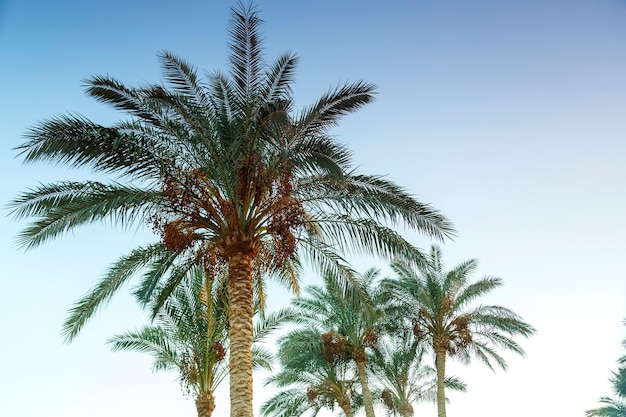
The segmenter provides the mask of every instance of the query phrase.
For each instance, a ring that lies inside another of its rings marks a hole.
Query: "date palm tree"
[[[610,381],[612,385],[614,396],[612,397],[605,396],[600,399],[603,406],[595,409],[587,410],[585,415],[588,417],[626,417],[626,367],[623,365],[626,364],[626,356],[622,356],[619,360],[620,366],[617,372],[613,372]],[[626,347],[626,340],[621,343]]]
[[[587,410],[585,415],[588,417],[626,417],[626,368],[620,367],[616,373],[615,371],[610,379],[610,381],[613,387],[614,397],[610,397],[606,396],[599,399],[603,406],[592,410]]]
[[[441,248],[432,245],[429,265],[420,265],[418,274],[397,262],[392,266],[398,278],[387,283],[394,291],[398,300],[396,308],[411,320],[414,335],[419,340],[424,340],[434,353],[437,376],[437,404],[439,417],[446,417],[445,384],[445,372],[446,358],[449,354],[468,364],[472,356],[476,357],[493,370],[492,360],[504,370],[508,367],[503,357],[498,353],[498,349],[508,350],[524,356],[523,348],[511,337],[518,335],[528,337],[535,333],[534,328],[509,309],[495,305],[484,305],[472,306],[473,301],[503,284],[500,278],[485,277],[473,283],[468,283],[468,277],[477,267],[477,260],[471,260],[464,262],[447,272],[443,268]]]
[[[196,266],[190,272],[190,277],[181,283],[158,311],[153,323],[134,331],[128,331],[112,337],[108,342],[114,351],[124,350],[148,353],[154,357],[153,370],[158,371],[173,370],[179,372],[181,384],[185,392],[194,395],[198,417],[210,417],[215,407],[214,391],[229,373],[224,361],[228,354],[228,309],[225,278],[213,280],[207,279],[206,272]],[[287,319],[292,319],[293,314],[288,310],[281,310],[262,318],[255,327],[255,341],[260,341]],[[254,367],[271,370],[272,355],[266,350],[255,344],[252,351]]]
[[[435,369],[425,364],[424,357],[426,352],[421,341],[415,339],[411,331],[404,330],[387,335],[379,341],[379,345],[370,358],[372,372],[379,388],[376,393],[375,397],[379,398],[390,416],[412,417],[414,413],[413,404],[436,401],[436,392],[437,382]],[[446,377],[444,383],[446,388],[464,392],[466,388],[464,383],[455,377]]]
[[[298,329],[290,332],[279,341],[279,348],[278,359],[281,369],[273,375],[266,381],[266,385],[273,385],[281,391],[265,402],[262,407],[262,415],[269,417],[281,417],[302,416],[308,413],[312,417],[316,416],[319,412],[325,409],[333,411],[337,405],[343,412],[346,417],[353,417],[360,403],[360,397],[355,388],[358,383],[356,370],[350,361],[340,354],[333,354],[326,349],[318,332],[310,329]]]
[[[297,321],[305,327],[317,332],[317,338],[321,338],[326,349],[335,351],[354,363],[358,372],[365,412],[367,417],[374,417],[373,400],[369,385],[367,368],[368,360],[368,352],[377,346],[379,334],[382,329],[383,317],[384,312],[375,303],[376,296],[375,289],[376,281],[379,271],[375,270],[370,270],[357,279],[356,285],[348,289],[343,286],[331,275],[325,275],[324,280],[324,287],[312,286],[306,288],[306,295],[292,301],[292,307],[298,312]]]
[[[350,151],[328,133],[343,117],[373,100],[375,86],[365,82],[347,83],[331,90],[310,106],[296,113],[291,92],[297,57],[287,53],[270,65],[264,64],[260,34],[261,20],[253,7],[240,6],[232,10],[229,73],[216,72],[203,81],[189,63],[167,52],[160,54],[166,83],[130,87],[111,77],[95,76],[85,81],[87,94],[127,114],[130,118],[106,127],[81,116],[67,115],[49,119],[32,128],[20,150],[26,162],[47,161],[72,167],[86,167],[103,176],[113,175],[114,182],[70,181],[40,185],[18,196],[13,203],[15,218],[35,218],[18,237],[23,248],[35,247],[81,225],[104,220],[123,224],[146,223],[161,236],[161,242],[132,251],[117,262],[97,286],[74,306],[65,328],[68,339],[72,339],[85,323],[127,280],[155,261],[164,267],[152,270],[140,284],[146,301],[158,287],[160,304],[173,291],[184,274],[175,274],[163,285],[158,285],[168,267],[184,270],[194,263],[206,269],[228,267],[231,415],[237,417],[252,416],[252,342],[253,292],[261,283],[253,280],[255,263],[268,269],[299,265],[299,259],[307,259],[325,273],[330,271],[349,280],[350,273],[341,254],[357,253],[393,256],[407,261],[421,259],[422,254],[393,229],[397,223],[440,240],[454,233],[448,220],[428,205],[422,204],[397,185],[378,176],[359,174],[353,169]]]

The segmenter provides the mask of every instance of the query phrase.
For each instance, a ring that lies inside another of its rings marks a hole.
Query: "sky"
[[[502,277],[505,284],[483,300],[510,308],[538,329],[535,337],[522,341],[526,358],[505,354],[510,370],[492,372],[477,361],[466,367],[449,362],[450,372],[468,383],[467,393],[451,393],[448,416],[523,417],[530,415],[581,416],[611,390],[608,379],[624,352],[626,277],[623,261],[626,250],[626,140],[626,3],[617,0],[489,1],[315,1],[259,0],[268,63],[283,52],[293,51],[301,58],[293,94],[302,108],[339,83],[364,79],[378,85],[377,101],[346,117],[331,133],[351,148],[360,172],[384,175],[445,214],[457,228],[459,236],[443,245],[444,259],[449,267],[471,258],[481,260],[474,280],[486,275]],[[21,192],[42,182],[92,178],[91,172],[44,164],[24,165],[14,148],[24,142],[24,133],[37,122],[61,114],[78,113],[105,125],[124,116],[85,96],[81,80],[93,75],[111,75],[131,85],[160,81],[157,53],[167,49],[204,71],[226,70],[229,9],[233,1],[118,1],[99,2],[0,0],[0,252],[3,266],[0,272],[0,415],[68,417],[195,415],[194,401],[184,397],[174,374],[152,374],[150,357],[136,353],[110,352],[105,341],[114,334],[146,322],[125,288],[70,345],[62,342],[61,325],[71,304],[88,291],[113,261],[138,245],[154,240],[145,228],[123,229],[107,223],[84,227],[26,253],[16,248],[16,236],[26,224],[10,218],[6,205]],[[262,386],[264,375],[255,375],[255,410],[273,392]],[[271,309],[284,306],[289,294],[273,286],[268,301]],[[388,267],[385,259],[353,259],[357,270]],[[229,406],[227,386],[218,392],[216,415],[226,415]],[[426,250],[432,242],[423,236],[402,231],[412,243]],[[418,405],[415,415],[435,415],[434,405]],[[303,284],[319,282],[313,273],[305,274]]]

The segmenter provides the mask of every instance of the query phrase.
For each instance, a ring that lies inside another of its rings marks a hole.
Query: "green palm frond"
[[[285,324],[294,321],[297,316],[297,312],[291,308],[285,308],[266,315],[265,317],[257,321],[253,329],[255,342],[262,342],[272,333],[277,330]]]
[[[111,127],[105,127],[92,122],[81,116],[63,115],[40,123],[26,133],[27,142],[16,148],[28,163],[42,161],[75,167],[88,166],[96,170],[106,173],[139,174],[153,177],[158,174],[164,157],[168,155],[167,150],[159,147],[154,140],[154,135],[148,136],[148,128],[132,122],[123,122]]]
[[[261,43],[262,44],[259,31],[262,21],[259,17],[255,7],[251,5],[247,7],[240,3],[238,8],[231,8],[230,42],[229,47],[231,52],[229,56],[230,66],[230,72],[237,88],[242,103],[249,102],[253,99],[255,95],[260,89],[260,82],[263,78],[260,74],[264,65],[262,55]]]
[[[455,297],[454,308],[461,309],[476,299],[496,288],[500,287],[503,283],[500,278],[490,277],[485,277],[471,284],[462,286],[459,290]]]
[[[291,97],[292,92],[291,85],[294,80],[296,67],[299,59],[293,54],[287,53],[276,59],[272,65],[268,69],[265,77],[266,81],[260,94],[264,102],[269,103],[274,103],[287,98]]]
[[[182,59],[167,51],[162,51],[159,56],[165,77],[168,82],[174,89],[178,93],[184,95],[184,97],[192,102],[198,108],[208,108],[210,99],[206,92],[206,88],[199,79],[192,64]]]
[[[253,345],[252,349],[253,363],[253,369],[263,369],[268,371],[272,371],[273,365],[274,355],[267,349],[257,345]]]
[[[158,192],[116,184],[104,184],[97,182],[67,182],[48,185],[42,185],[19,195],[10,205],[12,215],[18,219],[29,217],[39,218],[20,233],[17,240],[19,246],[26,249],[31,249],[68,231],[79,226],[105,220],[124,226],[139,221],[145,221],[161,197]]]
[[[375,85],[363,81],[359,81],[351,84],[346,83],[331,90],[326,93],[313,105],[305,109],[297,119],[296,126],[296,135],[300,137],[315,136],[326,133],[331,128],[338,124],[339,119],[343,116],[352,112],[374,100]]]
[[[85,88],[86,93],[101,102],[109,104],[115,108],[129,113],[129,114],[156,126],[161,126],[166,123],[164,115],[159,107],[150,105],[145,99],[145,89],[139,89],[127,87],[121,82],[109,76],[94,76],[84,80]]]
[[[164,330],[158,327],[148,326],[136,331],[128,331],[110,338],[107,342],[111,347],[111,351],[132,351],[144,353],[148,353],[154,356],[153,371],[160,371],[175,370],[180,364],[180,360],[176,348],[171,345],[171,341]]]
[[[70,309],[68,317],[63,325],[62,333],[66,341],[72,341],[85,324],[100,308],[106,304],[122,285],[129,281],[137,272],[144,268],[161,255],[162,251],[162,244],[155,244],[146,247],[142,247],[135,249],[112,265],[99,283],[82,298]]]

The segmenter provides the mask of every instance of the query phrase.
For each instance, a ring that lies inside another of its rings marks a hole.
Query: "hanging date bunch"
[[[273,237],[274,262],[279,266],[296,251],[296,240],[295,233],[303,224],[305,212],[300,201],[292,195],[294,178],[291,167],[267,167],[257,153],[253,153],[250,158],[239,162],[238,205],[251,214],[252,222],[251,226],[256,230]]]

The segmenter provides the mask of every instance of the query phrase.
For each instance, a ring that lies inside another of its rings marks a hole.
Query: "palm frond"
[[[97,182],[71,182],[67,181],[48,185],[41,185],[19,195],[10,205],[12,215],[18,219],[29,217],[39,218],[20,233],[17,240],[19,246],[26,249],[31,249],[68,231],[79,226],[104,220],[108,220],[123,226],[139,220],[145,221],[157,203],[161,198],[160,193],[149,189],[144,189],[116,184],[104,184]]]
[[[116,79],[106,76],[94,76],[84,80],[86,93],[97,100],[111,105],[116,109],[129,112],[130,114],[156,126],[161,126],[164,122],[164,118],[158,107],[151,106],[145,100],[143,93],[143,89],[137,89],[126,86]]]
[[[175,348],[171,345],[171,341],[162,329],[151,326],[147,326],[137,331],[128,331],[112,337],[106,342],[110,346],[112,351],[132,351],[152,354],[155,358],[153,365],[154,371],[160,371],[176,369],[180,365],[178,356]]]
[[[260,75],[263,65],[262,51],[261,47],[262,41],[259,31],[262,21],[259,17],[255,7],[251,5],[245,6],[240,2],[237,8],[231,8],[231,21],[229,31],[231,41],[229,44],[230,53],[229,58],[231,75],[236,85],[243,102],[250,102],[254,96],[260,89],[259,83],[262,78]]]
[[[313,105],[304,110],[296,123],[296,135],[299,137],[322,135],[330,128],[338,124],[340,118],[345,115],[355,111],[359,108],[373,101],[376,85],[362,81],[354,83],[339,86],[327,92]]]
[[[162,248],[161,244],[150,245],[150,246],[137,248],[121,258],[114,264],[109,269],[105,275],[95,287],[91,290],[70,309],[68,317],[63,325],[62,333],[66,341],[72,341],[88,320],[104,305],[108,302],[111,298],[120,288],[124,284],[137,272],[150,263],[155,257],[160,255]]]

